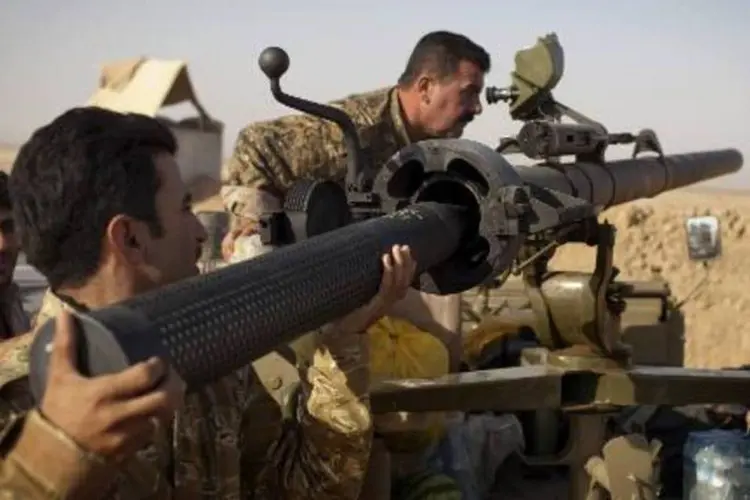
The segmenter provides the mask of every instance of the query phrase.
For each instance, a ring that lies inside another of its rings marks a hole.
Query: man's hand
[[[128,457],[152,441],[157,421],[170,421],[175,411],[183,403],[184,385],[177,376],[171,374],[168,367],[156,357],[135,365],[120,373],[90,378],[85,377],[76,370],[76,343],[73,319],[69,312],[63,311],[57,318],[53,349],[50,358],[47,387],[39,409],[43,415],[84,449],[109,459],[120,461]]]
[[[250,236],[257,233],[257,228],[249,224],[245,225],[245,226],[233,229],[227,232],[222,240],[221,248],[222,250],[222,256],[225,262],[230,262],[234,252],[235,241],[241,237]]]
[[[386,314],[393,304],[404,298],[415,276],[416,268],[416,263],[412,257],[408,246],[396,246],[392,248],[390,253],[382,255],[383,271],[380,287],[378,293],[368,304],[344,317],[337,324],[340,330],[353,333],[362,333],[376,321]]]

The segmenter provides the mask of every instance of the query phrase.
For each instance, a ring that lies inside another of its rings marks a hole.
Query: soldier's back
[[[346,149],[342,132],[339,126],[332,122],[306,114],[295,113],[272,120],[251,124],[240,133],[232,159],[225,167],[224,180],[226,184],[247,187],[255,187],[262,184],[275,189],[279,194],[283,194],[292,182],[301,178],[327,179],[341,181],[346,173]],[[409,142],[395,89],[391,87],[349,96],[329,103],[347,113],[357,130],[364,153],[375,168],[379,168],[395,153]]]

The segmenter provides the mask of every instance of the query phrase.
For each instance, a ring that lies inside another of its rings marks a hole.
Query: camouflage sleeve
[[[24,416],[13,419],[0,434],[0,498],[47,499],[78,498],[94,499],[103,497],[113,475],[110,466],[96,456],[86,452],[34,410]]]
[[[231,158],[222,166],[221,179],[221,197],[225,208],[232,216],[232,229],[237,226],[238,221],[245,219],[253,223],[257,222],[257,216],[261,213],[280,208],[285,185],[292,181],[282,174],[290,171],[284,157],[277,148],[271,147],[272,143],[269,138],[264,136],[261,125],[250,125],[239,133]]]
[[[369,460],[372,442],[372,420],[369,409],[369,377],[367,335],[342,334],[330,326],[320,330],[317,349],[310,365],[302,374],[296,414],[298,425],[287,426],[272,451],[268,465],[261,475],[257,490],[264,491],[262,498],[309,499],[321,498],[332,499],[355,499],[359,497]]]
[[[346,156],[342,133],[335,124],[314,117],[303,115],[290,115],[272,121],[252,124],[241,131],[236,141],[232,156],[222,167],[222,187],[221,194],[225,209],[235,217],[257,219],[257,213],[281,208],[281,200],[294,181],[303,178],[315,178],[341,180],[345,174]]]
[[[275,163],[282,163],[283,159],[269,151],[262,155],[256,141],[265,140],[253,132],[255,126],[251,125],[240,132],[236,142],[231,157],[221,166],[221,189],[220,194],[224,208],[230,215],[230,229],[258,224],[258,215],[281,206],[280,196],[266,188],[275,186],[277,182],[274,175],[265,167],[268,162]]]

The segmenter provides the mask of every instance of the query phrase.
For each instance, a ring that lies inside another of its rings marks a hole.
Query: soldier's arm
[[[23,417],[13,416],[0,432],[0,492],[18,493],[18,498],[72,498],[76,499],[99,498],[106,495],[106,487],[115,477],[110,465],[120,463],[153,439],[153,419],[169,419],[181,402],[185,385],[170,373],[164,363],[154,359],[137,364],[117,374],[88,378],[78,373],[76,366],[76,349],[73,318],[68,311],[61,311],[57,318],[54,341],[49,363],[46,388],[39,410],[33,410]],[[27,334],[16,342],[29,341],[33,335]],[[11,393],[2,396],[12,398]]]
[[[247,232],[256,229],[259,214],[281,207],[280,180],[275,172],[285,161],[274,149],[266,147],[266,138],[261,135],[260,125],[250,125],[239,133],[232,155],[221,167],[221,196],[224,207],[230,215],[230,232],[243,230]]]
[[[286,426],[272,450],[265,468],[260,475],[256,491],[284,499],[326,498],[335,499],[354,499],[358,498],[369,460],[372,438],[372,421],[369,410],[369,375],[367,363],[366,336],[343,331],[338,325],[330,325],[318,331],[318,348],[309,367],[302,371],[300,386],[292,402],[296,425]]]
[[[384,261],[385,270],[379,293],[370,303],[338,321],[323,328],[318,334],[318,347],[311,364],[303,374],[297,399],[296,416],[299,425],[287,427],[271,453],[267,467],[261,476],[260,489],[275,493],[279,498],[312,498],[355,499],[359,497],[370,457],[373,428],[369,405],[369,361],[368,338],[364,333],[396,300],[402,298],[413,278],[415,266],[408,249],[394,249],[392,260]]]
[[[111,465],[96,455],[85,451],[41,415],[36,409],[26,415],[14,418],[3,431],[0,437],[0,497],[31,499],[83,499],[100,498],[104,495],[113,475],[114,470]]]
[[[238,135],[232,155],[222,168],[221,181],[222,185],[221,194],[226,210],[233,215],[232,229],[246,225],[257,224],[257,216],[261,213],[280,209],[283,198],[293,182],[301,178],[320,177],[334,180],[344,175],[345,156],[341,132],[335,124],[308,115],[291,115],[276,120],[249,125]]]

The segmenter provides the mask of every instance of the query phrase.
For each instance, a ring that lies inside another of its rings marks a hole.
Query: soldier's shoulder
[[[342,108],[356,122],[360,122],[359,124],[367,123],[375,119],[380,119],[386,116],[389,109],[394,87],[385,87],[362,93],[352,94],[340,100],[330,103]]]
[[[326,124],[322,119],[306,114],[298,113],[284,116],[269,120],[249,124],[241,131],[240,135],[246,144],[255,145],[259,145],[264,144],[270,140],[278,140],[287,136],[291,133],[296,134],[310,130],[315,130]]]
[[[4,388],[13,382],[27,376],[29,372],[29,351],[34,336],[32,331],[0,343],[0,389]]]
[[[39,311],[34,319],[31,330],[26,333],[4,341],[0,343],[0,390],[18,380],[25,378],[29,373],[29,365],[30,349],[37,329],[49,319],[54,317],[65,307],[63,302],[48,290],[45,294]]]
[[[246,141],[257,142],[271,137],[278,138],[290,133],[300,134],[298,132],[314,131],[307,140],[314,139],[323,129],[332,128],[338,130],[337,126],[331,122],[318,117],[303,113],[295,113],[273,119],[250,124],[242,130],[241,135]],[[384,116],[388,109],[394,87],[386,87],[362,93],[352,94],[344,98],[332,101],[328,104],[343,109],[358,126],[371,122],[373,118]]]
[[[50,319],[55,318],[62,310],[70,308],[66,304],[55,295],[51,290],[47,289],[43,297],[41,306],[32,324],[32,330],[36,331],[40,327]]]

